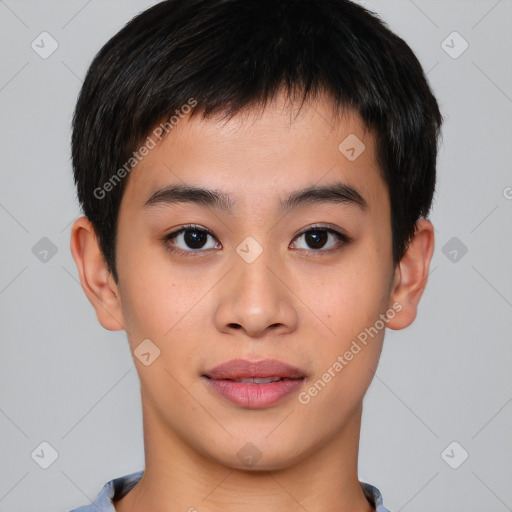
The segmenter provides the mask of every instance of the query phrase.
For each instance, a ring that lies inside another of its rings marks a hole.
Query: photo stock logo
[[[43,469],[47,469],[57,460],[58,456],[58,452],[54,449],[52,445],[46,441],[43,441],[32,451],[31,456],[34,461]]]
[[[366,147],[364,143],[354,134],[351,134],[345,138],[338,147],[339,151],[350,161],[354,161],[365,151]]]
[[[456,237],[452,237],[442,248],[443,254],[453,263],[457,263],[465,256],[468,251],[467,247],[460,239]]]
[[[160,355],[160,350],[157,345],[153,343],[150,339],[145,339],[135,348],[134,353],[135,356],[143,365],[147,366],[151,365]]]
[[[445,448],[441,454],[441,458],[453,469],[457,469],[468,459],[469,453],[456,441],[454,441]]]
[[[39,34],[31,43],[31,48],[43,59],[47,59],[58,49],[59,45],[58,43],[48,32],[44,31]]]
[[[54,257],[58,250],[57,246],[47,237],[42,237],[32,248],[32,252],[42,263],[46,263]]]
[[[237,246],[236,250],[237,254],[249,264],[253,263],[261,254],[263,250],[262,246],[252,237],[248,236]]]
[[[468,49],[469,45],[459,32],[453,31],[443,40],[441,44],[441,48],[453,59],[457,59]]]
[[[248,467],[252,467],[258,463],[262,456],[261,452],[252,442],[248,442],[241,448],[237,454],[238,458],[244,465]]]

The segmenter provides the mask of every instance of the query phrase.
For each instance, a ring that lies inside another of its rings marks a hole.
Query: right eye
[[[212,232],[205,228],[195,225],[187,225],[165,236],[164,241],[166,248],[171,251],[183,253],[189,253],[202,252],[202,250],[207,250],[221,247],[213,241],[208,245],[208,237],[216,240]]]

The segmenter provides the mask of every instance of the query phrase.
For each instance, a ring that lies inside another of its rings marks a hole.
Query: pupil
[[[191,248],[201,248],[205,244],[206,238],[206,233],[192,230],[185,231],[184,237],[186,244]]]
[[[310,231],[310,232],[306,234],[307,240],[308,245],[313,248],[320,248],[326,243],[327,237],[327,232],[323,231]]]

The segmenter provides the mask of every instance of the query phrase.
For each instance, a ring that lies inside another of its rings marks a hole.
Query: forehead
[[[371,210],[387,200],[387,188],[381,177],[377,162],[374,135],[368,131],[357,114],[348,110],[336,117],[330,100],[325,95],[305,102],[299,112],[298,106],[289,102],[280,94],[264,108],[247,109],[226,120],[215,117],[203,119],[201,112],[192,117],[184,116],[170,131],[131,171],[122,203],[137,209],[143,208],[146,201],[157,191],[172,184],[186,185],[223,191],[231,197],[233,210],[266,206],[287,196],[296,190],[336,182],[342,182],[353,188],[365,199]]]

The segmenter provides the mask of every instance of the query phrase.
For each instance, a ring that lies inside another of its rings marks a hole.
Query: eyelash
[[[166,235],[162,240],[167,251],[190,257],[204,256],[208,252],[216,249],[193,249],[186,251],[174,246],[169,243],[172,239],[187,231],[195,231],[208,234],[216,240],[215,235],[209,229],[193,224],[181,226],[181,228]],[[335,229],[330,227],[313,225],[306,228],[296,235],[293,240],[297,239],[301,236],[310,232],[324,232],[333,234],[338,240],[334,247],[327,249],[296,249],[299,251],[306,251],[314,253],[320,253],[314,256],[322,255],[321,253],[328,254],[341,250],[345,245],[349,244],[353,239]]]

